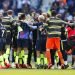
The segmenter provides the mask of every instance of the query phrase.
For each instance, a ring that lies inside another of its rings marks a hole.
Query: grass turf
[[[48,70],[36,69],[3,69],[5,70],[0,70],[0,75],[75,75],[75,70],[50,70],[46,69]]]

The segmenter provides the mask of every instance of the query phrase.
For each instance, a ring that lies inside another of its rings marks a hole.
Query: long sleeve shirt
[[[48,23],[44,25],[45,30],[46,28],[47,33],[47,37],[51,38],[54,37],[61,37],[61,28],[62,28],[64,24],[68,24],[68,23],[60,19],[55,17],[51,17],[49,22]]]

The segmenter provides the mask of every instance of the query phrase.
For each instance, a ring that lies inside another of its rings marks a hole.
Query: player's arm
[[[28,27],[32,29],[37,29],[37,26],[33,26],[33,23],[31,22],[26,22]]]
[[[67,25],[71,26],[75,25],[75,23],[70,23],[62,20],[62,23]]]
[[[41,31],[45,30],[45,32],[48,26],[48,24],[47,23],[43,23],[43,25],[39,26],[39,30]]]

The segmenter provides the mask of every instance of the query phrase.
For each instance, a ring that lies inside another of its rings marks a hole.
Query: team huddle
[[[32,64],[33,62],[35,63],[35,67],[38,69],[42,68],[47,69],[47,68],[49,69],[53,68],[54,70],[55,66],[54,65],[56,64],[58,68],[63,69],[67,69],[69,66],[67,60],[67,56],[68,54],[72,54],[72,67],[75,68],[75,28],[75,24],[73,21],[72,23],[64,21],[61,19],[61,15],[57,14],[55,10],[52,10],[51,14],[47,13],[41,13],[41,14],[33,12],[30,14],[18,13],[18,16],[13,16],[13,12],[12,10],[8,10],[6,16],[3,16],[3,13],[0,13],[0,69],[13,68],[12,64],[14,63],[14,67],[17,68],[33,68]],[[32,57],[34,58],[32,63]]]

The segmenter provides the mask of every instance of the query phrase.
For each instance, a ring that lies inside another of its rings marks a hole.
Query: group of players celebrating
[[[75,31],[74,22],[72,23],[67,22],[62,20],[60,14],[57,14],[55,10],[52,10],[51,14],[45,13],[41,13],[41,14],[34,12],[33,12],[30,14],[18,13],[18,16],[14,16],[12,10],[8,10],[6,16],[3,16],[3,13],[0,13],[0,69],[4,69],[14,67],[10,64],[14,63],[16,69],[17,68],[33,68],[32,64],[35,63],[35,67],[39,69],[40,68],[46,68],[50,69],[51,68],[53,69],[57,67],[60,69],[65,69],[69,67],[67,60],[67,56],[68,54],[72,54],[72,66],[75,67]],[[32,58],[33,56],[34,60],[32,62]],[[55,65],[56,63],[56,66],[53,66]]]

